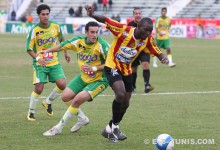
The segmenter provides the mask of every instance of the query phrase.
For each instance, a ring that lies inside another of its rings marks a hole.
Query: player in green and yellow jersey
[[[124,115],[125,115],[126,111],[129,106],[129,102],[131,97],[132,87],[132,63],[137,57],[141,52],[150,53],[156,56],[160,59],[163,64],[168,64],[168,60],[159,48],[151,35],[153,28],[153,21],[149,18],[142,18],[136,27],[130,26],[125,25],[104,16],[100,15],[95,15],[92,6],[86,6],[87,15],[106,25],[106,28],[112,33],[114,37],[110,46],[106,61],[104,70],[110,86],[114,92],[115,96],[112,105],[112,117],[106,127],[102,132],[102,136],[109,139],[112,142],[117,142],[123,140],[127,138],[119,129],[119,124],[122,120]]]
[[[164,6],[161,10],[161,16],[156,19],[156,41],[158,46],[163,49],[166,49],[167,53],[167,58],[169,59],[169,63],[168,66],[171,67],[175,67],[176,65],[177,64],[173,63],[172,58],[170,46],[169,31],[170,26],[171,28],[171,22],[169,17],[165,15],[167,14],[167,8],[165,7]],[[158,67],[157,63],[157,59],[158,58],[154,57],[153,62],[153,67]]]
[[[62,67],[59,62],[59,53],[55,52],[53,53],[49,53],[42,57],[37,57],[36,53],[43,49],[47,49],[56,45],[60,42],[64,40],[60,26],[57,23],[49,21],[50,7],[46,5],[42,4],[37,7],[37,12],[40,22],[33,27],[29,33],[27,37],[26,44],[26,49],[28,53],[33,59],[33,83],[35,86],[34,90],[31,95],[30,100],[29,110],[28,114],[27,119],[31,121],[35,121],[36,120],[34,115],[36,107],[36,105],[43,90],[45,83],[49,82],[56,83],[56,86],[46,100],[44,100],[42,104],[46,108],[48,116],[52,116],[53,114],[51,103],[55,99],[62,93],[66,86],[66,82],[64,73]],[[70,61],[69,53],[65,52],[65,57],[68,62]]]
[[[63,101],[70,105],[62,118],[58,124],[51,129],[47,131],[42,135],[46,136],[53,136],[61,133],[64,126],[73,116],[78,116],[78,121],[71,129],[72,132],[76,132],[84,125],[88,124],[89,120],[87,116],[86,117],[80,108],[79,108],[81,104],[87,101],[91,101],[108,87],[108,82],[104,72],[103,71],[107,54],[109,48],[109,44],[105,40],[98,36],[99,26],[97,22],[88,22],[85,27],[86,36],[77,36],[69,40],[67,40],[56,46],[48,49],[40,51],[38,56],[41,57],[48,54],[48,53],[61,51],[64,50],[72,50],[76,52],[77,56],[78,65],[81,71],[81,73],[74,78],[67,86],[63,92],[61,96]]]

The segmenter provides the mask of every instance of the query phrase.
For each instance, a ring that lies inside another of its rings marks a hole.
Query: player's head
[[[138,23],[141,19],[142,17],[142,11],[140,7],[135,7],[133,11],[134,22]]]
[[[88,43],[95,43],[97,40],[99,33],[99,24],[97,22],[91,21],[87,23],[85,27],[85,33],[87,37],[86,40]]]
[[[161,10],[161,15],[162,17],[166,17],[167,12],[167,8],[165,7],[164,6]]]
[[[39,18],[40,19],[40,23],[44,25],[47,25],[49,20],[50,8],[48,5],[42,4],[38,6],[36,10]]]
[[[137,29],[138,38],[144,40],[150,35],[152,34],[153,27],[153,23],[151,19],[147,17],[146,18],[142,18],[138,24]]]

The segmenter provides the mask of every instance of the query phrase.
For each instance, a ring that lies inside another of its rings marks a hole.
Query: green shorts
[[[159,48],[165,49],[170,48],[170,39],[164,40],[160,40],[156,39],[157,44]]]
[[[99,80],[92,83],[86,83],[81,79],[81,75],[76,76],[72,81],[71,79],[70,83],[66,86],[68,87],[76,94],[77,94],[82,91],[84,90],[85,91],[89,92],[90,95],[92,99],[90,101],[92,100],[101,93],[108,87],[108,82],[106,81],[99,81]]]
[[[33,84],[40,83],[47,83],[48,81],[54,83],[57,79],[64,78],[65,78],[65,75],[61,65],[59,63],[58,65],[46,67],[38,66],[33,66]]]

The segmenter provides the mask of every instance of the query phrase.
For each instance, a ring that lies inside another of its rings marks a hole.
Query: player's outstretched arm
[[[59,52],[60,50],[60,44],[57,45],[46,50],[42,50],[38,52],[37,53],[36,55],[49,53],[50,52]]]
[[[162,52],[159,56],[158,54],[158,59],[162,62],[160,63],[167,64],[169,63],[169,61]]]
[[[87,15],[93,18],[99,22],[104,23],[105,23],[106,17],[105,16],[97,15],[94,14],[94,10],[92,6],[86,5],[85,8],[87,12]]]

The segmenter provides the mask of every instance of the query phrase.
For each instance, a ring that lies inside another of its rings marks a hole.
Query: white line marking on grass
[[[220,93],[220,91],[199,91],[201,92],[197,91],[199,92],[174,92],[158,93],[153,93],[137,94],[132,94],[132,96],[146,96],[150,95],[148,96],[153,95],[181,95],[196,94],[209,94]],[[31,97],[0,97],[0,100],[17,99],[28,99]],[[113,96],[115,95],[111,95],[102,94],[98,96],[102,96],[105,97],[109,96]],[[42,96],[39,98],[47,98],[46,96]]]

